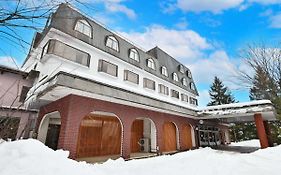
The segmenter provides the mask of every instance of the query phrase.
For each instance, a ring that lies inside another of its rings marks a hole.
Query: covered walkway
[[[276,121],[276,111],[271,101],[267,100],[260,100],[258,101],[254,101],[243,103],[236,103],[223,105],[211,106],[201,109],[198,113],[199,118],[199,123],[204,123],[204,120],[219,120],[223,124],[229,125],[235,123],[251,122],[255,122],[256,127],[261,149],[266,148],[273,145],[272,141],[271,136],[270,128],[267,121]],[[251,152],[256,150],[253,148],[247,148],[243,146],[242,147],[232,146],[217,146],[217,149],[237,151],[238,152]]]

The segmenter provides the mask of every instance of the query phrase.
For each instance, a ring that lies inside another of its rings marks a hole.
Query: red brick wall
[[[95,111],[100,111],[113,113],[118,116],[122,123],[123,129],[123,134],[122,155],[124,158],[128,158],[130,154],[130,140],[131,128],[133,121],[137,118],[144,117],[149,118],[155,123],[157,132],[157,144],[159,147],[161,153],[163,146],[162,134],[163,124],[165,121],[169,121],[175,123],[179,129],[179,142],[181,143],[182,136],[181,131],[182,125],[188,123],[193,126],[196,124],[195,121],[189,118],[172,115],[160,112],[133,107],[104,101],[75,95],[69,95],[65,97],[49,104],[41,108],[37,125],[37,129],[40,123],[40,122],[45,114],[55,111],[59,112],[61,116],[61,130],[59,138],[58,148],[62,148],[70,151],[70,157],[75,159],[76,155],[76,149],[78,140],[79,128],[81,120],[88,114]]]

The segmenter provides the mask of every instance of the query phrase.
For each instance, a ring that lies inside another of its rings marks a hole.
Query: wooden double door
[[[141,151],[140,138],[141,140],[144,136],[143,131],[144,133],[144,121],[142,120],[135,120],[132,125],[131,132],[131,152],[133,153],[137,152],[141,152],[142,150]]]
[[[121,153],[121,126],[120,122],[117,117],[109,116],[89,115],[84,118],[81,123],[79,133],[77,153],[77,158],[84,157],[104,156],[107,155],[117,155]]]
[[[177,136],[176,127],[174,123],[170,122],[165,122],[163,126],[163,133],[164,147],[163,151],[165,152],[169,152],[176,151],[177,149]]]
[[[184,150],[191,149],[192,147],[192,137],[191,126],[189,124],[185,124],[182,126],[182,130],[181,133],[182,137],[180,138],[182,138],[181,143],[181,148]]]

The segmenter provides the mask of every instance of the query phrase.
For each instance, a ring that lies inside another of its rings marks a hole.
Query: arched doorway
[[[163,139],[164,143],[163,152],[172,152],[177,151],[177,139],[178,141],[177,137],[178,137],[176,125],[174,123],[170,122],[165,122],[163,125]]]
[[[157,152],[156,137],[156,128],[155,124],[151,119],[147,118],[138,118],[132,123],[131,130],[131,153],[150,153]],[[134,154],[137,155],[139,154]]]
[[[183,124],[182,129],[182,133],[181,131],[182,137],[181,137],[182,139],[181,144],[182,150],[187,150],[192,148],[192,128],[190,124]]]
[[[121,148],[122,130],[122,126],[119,120],[116,116],[112,115],[92,114],[85,116],[81,122],[79,132],[77,152],[77,158],[91,157],[102,156],[108,156],[112,155],[120,157],[121,153]]]
[[[38,134],[37,139],[43,143],[47,146],[55,150],[57,149],[59,138],[60,131],[61,125],[61,119],[60,114],[58,111],[54,111],[56,112],[49,113],[44,116],[41,121],[38,130]]]

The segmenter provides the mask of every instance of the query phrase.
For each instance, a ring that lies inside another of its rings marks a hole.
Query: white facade
[[[158,84],[162,84],[169,87],[169,91],[172,89],[185,94],[193,98],[197,96],[183,89],[178,86],[156,76],[144,70],[103,51],[92,46],[78,39],[73,37],[53,28],[52,27],[40,43],[37,48],[32,51],[30,56],[23,66],[22,69],[29,72],[36,64],[36,69],[41,72],[36,85],[31,89],[27,98],[28,99],[36,98],[36,95],[45,89],[43,84],[56,74],[61,71],[76,75],[120,88],[136,93],[174,104],[187,108],[196,109],[196,105],[181,100],[181,98],[177,99],[178,98],[171,97],[170,93],[166,95],[159,93]],[[62,42],[68,45],[90,54],[90,63],[89,67],[79,64],[58,56],[51,54],[46,54],[41,58],[42,49],[51,38]],[[118,77],[115,77],[103,72],[98,72],[98,61],[101,59],[107,61],[118,66]],[[139,75],[139,85],[128,81],[124,81],[124,70],[128,70]],[[148,89],[143,87],[143,78],[147,78],[155,81],[155,90]]]

